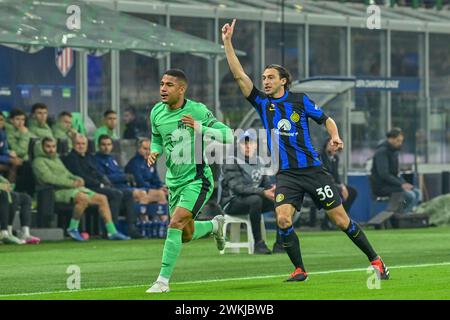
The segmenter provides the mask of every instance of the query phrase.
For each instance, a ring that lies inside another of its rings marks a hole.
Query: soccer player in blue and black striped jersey
[[[339,136],[338,129],[335,122],[322,111],[306,94],[289,92],[291,77],[289,73],[284,67],[277,65],[270,65],[265,68],[262,77],[264,91],[258,90],[245,72],[236,55],[231,42],[236,19],[230,24],[225,24],[222,29],[222,37],[229,66],[243,94],[254,107],[258,113],[267,132],[269,150],[275,155],[278,150],[279,170],[276,176],[275,207],[279,232],[283,240],[283,246],[296,269],[286,281],[304,281],[308,277],[301,256],[299,241],[292,224],[292,217],[295,211],[301,209],[304,194],[308,193],[319,208],[324,208],[332,221],[365,253],[380,279],[389,279],[389,272],[382,260],[372,247],[359,225],[349,218],[342,204],[339,192],[332,179],[331,175],[324,171],[319,155],[312,145],[308,121],[309,117],[319,124],[325,124],[333,145],[338,150],[343,149],[343,143]],[[276,136],[273,141],[270,136]]]

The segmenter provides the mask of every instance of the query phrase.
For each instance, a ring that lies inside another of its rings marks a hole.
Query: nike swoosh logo
[[[352,237],[355,238],[359,235],[360,231],[360,229],[357,234]]]
[[[332,201],[331,203],[326,203],[327,208],[328,207],[332,205],[335,201],[336,200]]]

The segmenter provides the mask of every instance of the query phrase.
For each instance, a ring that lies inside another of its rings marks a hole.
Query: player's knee
[[[330,217],[334,222],[336,226],[342,230],[348,229],[347,228],[350,220],[349,219],[346,215],[342,214],[332,214],[332,216]]]
[[[280,228],[284,229],[290,227],[292,224],[292,220],[290,216],[289,215],[279,214],[277,216],[277,223]]]
[[[182,230],[184,228],[184,224],[182,220],[176,219],[171,219],[170,223],[169,223],[168,227],[171,228]]]
[[[99,195],[99,200],[101,205],[105,205],[109,203],[108,202],[107,196],[103,195]]]
[[[147,193],[143,190],[138,190],[136,193],[138,199],[141,200],[146,199],[147,197]]]
[[[78,193],[75,198],[74,201],[75,205],[87,207],[88,203],[88,199],[85,194],[81,193]]]
[[[97,205],[101,207],[104,206],[108,205],[108,200],[106,196],[102,194],[97,194],[99,193],[95,194],[93,198],[92,199],[92,203]]]
[[[348,223],[343,219],[337,219],[335,222],[336,226],[342,230],[344,230],[348,227]]]

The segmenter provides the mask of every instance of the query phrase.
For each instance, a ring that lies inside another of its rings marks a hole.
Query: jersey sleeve
[[[223,143],[231,143],[233,138],[232,132],[230,128],[221,122],[216,119],[212,112],[208,110],[206,106],[203,106],[202,114],[200,115],[201,119],[202,129],[202,134],[212,136],[217,140]]]
[[[249,96],[246,98],[253,106],[258,112],[262,112],[261,111],[263,107],[264,100],[266,99],[266,95],[262,92],[258,90],[254,85],[253,88]]]
[[[151,128],[151,152],[157,152],[161,155],[163,152],[163,144],[162,137],[158,130],[155,121],[156,108],[154,107],[151,112],[150,116]]]
[[[303,95],[303,103],[305,110],[306,115],[314,120],[316,123],[321,124],[325,123],[325,122],[328,118],[328,116],[324,113],[322,109],[313,102],[315,101],[310,100],[308,96],[307,95]]]
[[[201,119],[202,126],[208,127],[212,127],[214,124],[218,122],[218,121],[209,109],[208,110],[206,106],[203,106],[203,109],[200,115]]]

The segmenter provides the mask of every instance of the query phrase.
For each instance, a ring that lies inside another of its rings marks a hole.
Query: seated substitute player
[[[147,159],[150,153],[150,140],[147,138],[142,138],[137,141],[137,151],[134,157],[131,158],[125,167],[125,172],[132,175],[134,178],[136,183],[136,187],[142,191],[144,191],[147,199],[147,203],[152,203],[147,210],[147,214],[151,214],[156,219],[155,215],[158,211],[157,215],[162,222],[167,222],[167,202],[166,195],[167,191],[160,179],[156,165],[148,166],[147,163]],[[142,216],[144,220],[148,220],[146,215]]]
[[[261,216],[264,212],[274,212],[274,201],[275,187],[271,182],[269,176],[264,175],[263,164],[257,153],[258,143],[256,133],[248,130],[240,135],[238,139],[237,158],[233,155],[229,157],[233,159],[232,164],[223,164],[220,178],[222,190],[220,199],[220,203],[225,213],[229,215],[241,215],[245,213],[249,214],[254,241],[254,254],[270,254],[271,252],[262,237],[261,228]],[[273,247],[275,253],[284,253],[280,235],[277,233],[276,241]]]
[[[267,132],[269,148],[274,155],[274,149],[277,145],[279,149],[279,170],[276,176],[275,202],[277,222],[286,252],[296,269],[286,281],[305,281],[308,276],[303,264],[300,249],[299,241],[292,224],[292,217],[296,209],[300,210],[304,194],[308,193],[319,208],[324,208],[330,218],[365,254],[381,279],[389,279],[389,272],[385,265],[370,244],[364,233],[357,223],[350,219],[342,205],[340,196],[331,176],[324,171],[318,153],[313,147],[309,130],[308,117],[320,124],[324,123],[334,145],[337,150],[342,149],[343,143],[339,136],[337,127],[333,119],[326,116],[321,109],[310,100],[306,94],[289,92],[291,77],[289,73],[284,67],[277,65],[270,65],[265,68],[262,77],[264,92],[258,90],[245,72],[236,55],[231,41],[236,20],[235,18],[230,26],[227,22],[222,28],[222,38],[228,63],[231,71],[243,94],[254,107],[260,116]],[[271,133],[275,134],[277,141],[270,141]]]
[[[132,187],[129,182],[129,179],[123,168],[119,164],[112,154],[113,146],[113,142],[111,137],[107,135],[101,135],[99,138],[99,152],[96,153],[95,157],[98,171],[107,177],[112,184],[114,188],[121,190],[124,194],[129,193],[131,194],[134,200],[135,213],[138,213],[142,216],[147,217],[147,207],[152,199],[147,194],[146,190],[144,189]],[[127,216],[127,221],[129,228],[131,228],[130,232],[134,232],[132,226],[136,225],[136,214],[131,217]],[[149,169],[146,164],[144,169]],[[163,195],[165,203],[167,203],[164,195]],[[149,153],[149,148],[150,144],[147,147]],[[167,215],[163,216],[167,218]]]
[[[154,106],[150,114],[152,134],[151,152],[148,158],[148,166],[153,165],[158,157],[164,150],[167,168],[166,181],[169,191],[169,213],[171,217],[163,252],[161,271],[158,278],[147,291],[147,293],[169,292],[169,280],[172,274],[177,259],[181,251],[182,243],[198,239],[213,232],[218,250],[223,250],[225,243],[223,232],[224,217],[220,215],[215,217],[210,221],[194,221],[205,204],[213,193],[214,181],[211,169],[203,157],[204,135],[214,136],[219,142],[231,143],[233,138],[231,130],[215,118],[205,105],[185,98],[185,94],[188,84],[187,78],[183,71],[176,69],[172,69],[165,72],[160,83],[160,91],[161,101]],[[197,139],[203,139],[198,143],[194,143]],[[202,148],[196,148],[199,144]]]
[[[103,218],[109,240],[128,240],[129,238],[125,236],[117,230],[112,220],[111,211],[106,196],[95,192],[85,187],[84,179],[74,175],[66,168],[56,152],[56,143],[54,139],[47,137],[36,143],[34,150],[35,157],[32,163],[33,172],[39,184],[47,184],[53,186],[55,191],[54,193],[56,202],[67,203],[73,204],[73,212],[67,232],[70,237],[78,241],[86,241],[80,234],[78,229],[81,218],[88,206],[97,205],[100,216]]]

